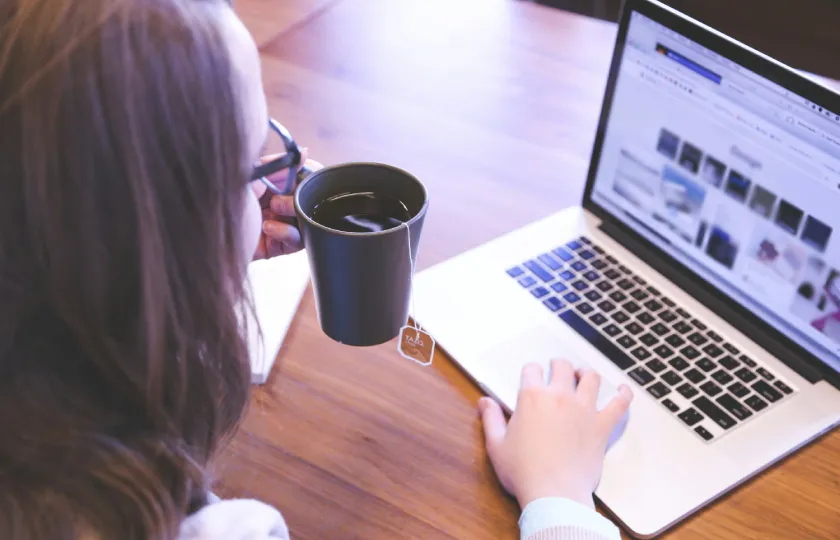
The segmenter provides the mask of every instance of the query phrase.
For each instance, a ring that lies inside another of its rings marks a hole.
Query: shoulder
[[[185,519],[181,526],[178,540],[289,540],[288,529],[282,516],[275,508],[259,501],[250,499],[233,499],[213,502],[194,514]]]

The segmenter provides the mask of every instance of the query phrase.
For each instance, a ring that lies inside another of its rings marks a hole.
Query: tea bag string
[[[416,318],[416,311],[415,298],[413,286],[413,282],[415,273],[415,264],[416,264],[412,255],[411,240],[411,235],[410,228],[407,222],[402,222],[407,232],[407,236],[408,254],[410,266],[409,283],[409,288],[411,300],[411,311],[410,315],[412,320],[415,331],[420,332],[421,328]]]

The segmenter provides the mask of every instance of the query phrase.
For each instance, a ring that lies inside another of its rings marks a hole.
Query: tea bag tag
[[[423,366],[428,366],[432,364],[436,344],[434,338],[420,327],[415,318],[413,281],[415,272],[415,262],[412,258],[410,229],[407,223],[403,223],[408,236],[408,255],[410,267],[410,279],[411,308],[413,324],[406,324],[400,331],[397,349],[400,355]]]

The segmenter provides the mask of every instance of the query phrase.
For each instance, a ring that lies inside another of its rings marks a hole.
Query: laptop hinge
[[[666,262],[651,249],[634,238],[620,227],[608,221],[603,221],[599,227],[605,233],[634,253],[647,264],[723,319],[766,350],[773,351],[774,356],[810,383],[814,383],[825,380],[840,390],[840,375],[826,366],[818,366],[799,357],[799,353],[735,311],[725,301],[707,293],[695,282],[678,268]]]

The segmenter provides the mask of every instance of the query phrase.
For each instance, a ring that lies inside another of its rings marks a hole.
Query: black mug
[[[411,261],[416,261],[422,228],[429,202],[425,186],[412,175],[396,167],[377,163],[347,163],[318,170],[305,178],[295,192],[294,201],[303,243],[307,252],[320,325],[326,335],[343,344],[355,346],[371,346],[384,343],[398,336],[401,329],[408,322],[412,275]],[[372,193],[401,201],[405,206],[410,217],[405,225],[375,232],[347,232],[327,227],[312,219],[316,207],[328,199],[349,193]]]

